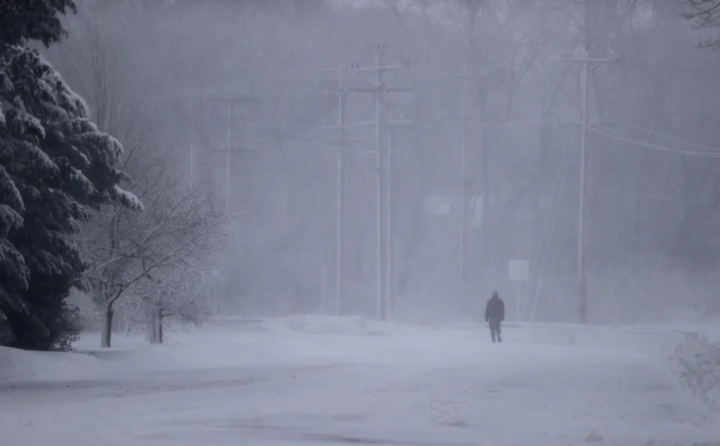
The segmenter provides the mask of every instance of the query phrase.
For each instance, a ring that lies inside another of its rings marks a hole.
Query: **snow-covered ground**
[[[44,381],[45,376],[22,382],[16,378],[26,357],[17,359],[14,378],[0,383],[0,444],[95,445],[287,445],[316,444],[481,445],[566,445],[570,444],[643,445],[720,444],[720,420],[686,390],[668,365],[655,355],[607,345],[593,345],[576,334],[568,341],[569,327],[547,336],[553,330],[506,327],[504,344],[490,344],[485,330],[457,327],[453,329],[427,329],[367,323],[359,319],[350,321],[299,316],[278,321],[242,323],[228,320],[199,332],[169,332],[167,346],[146,346],[141,339],[116,338],[117,348],[93,358],[85,355],[79,380]],[[41,353],[13,352],[34,357],[31,367],[50,366],[59,359]],[[79,342],[78,349],[94,352],[99,338],[90,335]]]
[[[652,327],[663,330],[670,330],[690,332],[695,332],[697,333],[711,342],[720,345],[720,319],[704,319],[669,322],[661,324],[656,324]]]

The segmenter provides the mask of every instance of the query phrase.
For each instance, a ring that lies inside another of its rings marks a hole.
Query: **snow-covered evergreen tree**
[[[71,237],[90,216],[105,203],[118,201],[135,208],[142,207],[134,196],[117,186],[124,176],[118,167],[123,148],[114,138],[100,132],[90,120],[88,109],[83,100],[72,92],[55,69],[36,51],[25,46],[28,39],[40,40],[47,45],[58,40],[64,31],[56,15],[74,7],[72,0],[4,1],[0,2],[0,143],[0,310],[14,334],[13,346],[34,349],[65,348],[75,333],[72,310],[65,302],[72,286],[77,285],[85,265]]]

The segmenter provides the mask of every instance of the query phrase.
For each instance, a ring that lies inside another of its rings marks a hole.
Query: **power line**
[[[565,161],[567,152],[571,142],[565,142],[559,163],[557,175],[553,187],[551,195],[553,199],[551,203],[557,202],[552,217],[548,216],[542,229],[539,242],[534,261],[532,265],[532,270],[538,269],[539,262],[546,234],[549,230],[548,250],[552,239],[557,213],[560,203],[560,199],[562,195],[560,188],[560,184],[564,182],[566,175],[568,163]],[[531,315],[531,321],[533,323],[537,306],[537,298],[539,291],[540,281],[538,280],[533,307]],[[547,253],[544,260],[547,261]],[[550,211],[553,211],[552,206]]]
[[[645,200],[664,201],[695,204],[712,206],[717,205],[717,202],[696,200],[690,200],[679,198],[674,198],[653,194],[640,193],[628,191],[618,187],[610,187],[604,186],[599,188],[593,188],[593,193],[598,193],[608,195],[615,193]]]
[[[596,66],[599,64],[611,64],[614,60],[585,57],[583,58],[570,58],[565,60],[568,62],[582,64],[582,93],[581,108],[582,122],[580,144],[580,185],[578,235],[578,265],[577,269],[578,273],[578,299],[580,304],[579,311],[582,324],[587,322],[588,307],[587,292],[586,288],[587,278],[585,270],[585,249],[584,245],[585,231],[585,207],[587,187],[586,184],[586,170],[587,166],[586,147],[587,131],[589,127],[589,120],[588,105],[590,100],[589,95],[590,65]],[[588,11],[586,7],[585,17],[586,25],[588,22]],[[589,57],[588,44],[586,40],[585,49]]]
[[[622,60],[618,60],[617,66],[627,66],[637,68],[642,68],[661,69],[669,71],[686,72],[694,72],[712,74],[720,74],[720,69],[707,67],[697,67],[682,65],[678,65],[663,63],[658,63],[642,62]]]
[[[535,294],[531,316],[531,321],[535,322],[535,316],[543,278],[545,269],[552,244],[553,237],[554,233],[555,225],[561,204],[562,198],[563,186],[566,180],[568,169],[569,171],[570,158],[568,157],[564,167],[561,166],[561,170],[562,174],[557,183],[557,198],[550,226],[549,238],[547,244],[547,249],[545,253],[536,286]],[[566,144],[563,153],[564,154],[567,147],[573,143],[571,141]]]
[[[596,133],[637,146],[673,153],[684,154],[684,155],[713,158],[720,158],[720,153],[715,153],[692,151],[681,150],[641,141],[613,131],[605,127],[599,126],[596,127],[588,126],[588,129]]]
[[[630,126],[646,132],[656,136],[686,145],[712,151],[720,152],[720,148],[713,147],[694,143],[680,139],[668,136],[657,132],[632,123],[626,123]]]
[[[283,168],[268,167],[238,166],[230,165],[229,168],[235,171],[247,171],[270,172],[303,172],[316,174],[325,172],[325,170],[320,168],[314,169]],[[225,169],[229,167],[226,165],[218,165],[207,163],[196,163],[196,165],[201,166],[220,169],[220,168]]]
[[[335,192],[339,189],[336,187],[320,187],[318,188],[291,188],[285,191],[280,190],[274,191],[251,191],[233,192],[232,195],[288,195],[300,192]],[[358,190],[367,185],[367,182],[374,177],[374,171],[373,174],[366,177],[361,181],[349,187],[344,187],[343,190],[347,191]]]

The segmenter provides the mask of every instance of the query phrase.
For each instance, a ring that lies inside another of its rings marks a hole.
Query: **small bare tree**
[[[189,323],[198,325],[211,313],[211,302],[208,298],[211,287],[209,279],[210,268],[201,269],[193,268],[171,268],[162,270],[160,274],[154,275],[152,280],[145,281],[134,293],[134,299],[144,311],[144,320],[146,328],[146,337],[150,343],[163,343],[163,328],[165,319],[173,319],[184,324]]]
[[[114,305],[121,299],[134,293],[146,296],[171,292],[178,282],[194,280],[189,272],[203,270],[222,246],[226,233],[228,218],[217,204],[216,195],[212,189],[187,187],[176,172],[168,149],[155,154],[149,150],[127,162],[134,175],[134,188],[145,205],[145,212],[133,212],[118,206],[105,212],[92,221],[85,240],[86,256],[91,265],[86,275],[86,279],[94,293],[94,298],[104,313],[101,343],[101,347],[110,347]],[[164,286],[174,282],[172,287]]]

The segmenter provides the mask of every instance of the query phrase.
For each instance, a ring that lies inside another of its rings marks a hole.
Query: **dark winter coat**
[[[485,321],[493,320],[498,321],[503,321],[505,316],[505,311],[504,304],[503,300],[499,298],[497,294],[493,294],[491,298],[487,303],[485,314]]]

